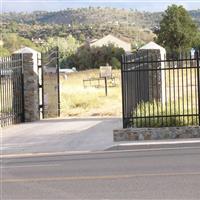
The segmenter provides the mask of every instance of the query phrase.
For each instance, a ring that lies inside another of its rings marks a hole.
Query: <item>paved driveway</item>
[[[82,119],[57,119],[43,120],[36,122],[32,123],[28,123],[16,125],[1,130],[1,148],[3,154],[34,153],[40,153],[72,151],[90,151],[103,150],[113,145],[113,129],[122,127],[122,121],[118,118],[86,118]]]

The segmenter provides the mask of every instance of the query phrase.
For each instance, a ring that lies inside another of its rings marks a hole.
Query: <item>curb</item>
[[[108,147],[108,148],[101,151],[89,151],[91,150],[83,151],[72,151],[52,152],[48,152],[28,153],[8,154],[2,154],[0,155],[0,159],[13,158],[32,158],[36,157],[57,156],[67,156],[76,155],[97,154],[102,154],[110,152],[111,153],[118,153],[122,151],[126,152],[131,151],[139,151],[160,150],[164,150],[185,149],[195,149],[200,148],[200,139],[194,139],[190,140],[176,140],[170,141],[172,140],[160,141],[142,141],[122,143]]]
[[[159,149],[169,148],[190,147],[199,147],[200,149],[200,139],[194,139],[190,140],[170,140],[160,141],[162,140],[156,141],[157,140],[151,141],[141,141],[133,142],[121,143],[113,146],[105,150],[108,150],[106,151],[119,150],[127,150],[152,149],[156,148]]]

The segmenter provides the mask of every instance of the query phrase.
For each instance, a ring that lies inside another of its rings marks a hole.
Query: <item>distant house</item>
[[[128,42],[118,38],[110,34],[106,36],[98,40],[97,40],[90,42],[90,47],[101,47],[105,45],[108,46],[106,45],[112,44],[116,46],[116,47],[123,48],[125,52],[131,52],[131,43]]]
[[[36,44],[44,44],[44,40],[40,38],[32,38],[32,42],[34,42]]]

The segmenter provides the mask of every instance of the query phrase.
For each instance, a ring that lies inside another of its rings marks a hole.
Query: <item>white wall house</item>
[[[116,37],[110,34],[100,39],[90,43],[90,47],[101,47],[105,45],[113,44],[117,47],[122,48],[126,51],[124,52],[131,52],[131,44]]]

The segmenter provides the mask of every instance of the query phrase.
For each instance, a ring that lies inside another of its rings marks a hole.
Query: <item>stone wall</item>
[[[168,139],[187,138],[200,138],[200,127],[163,127],[161,128],[131,128],[114,130],[113,133],[113,137],[114,141],[128,141],[145,140],[149,140]]]

